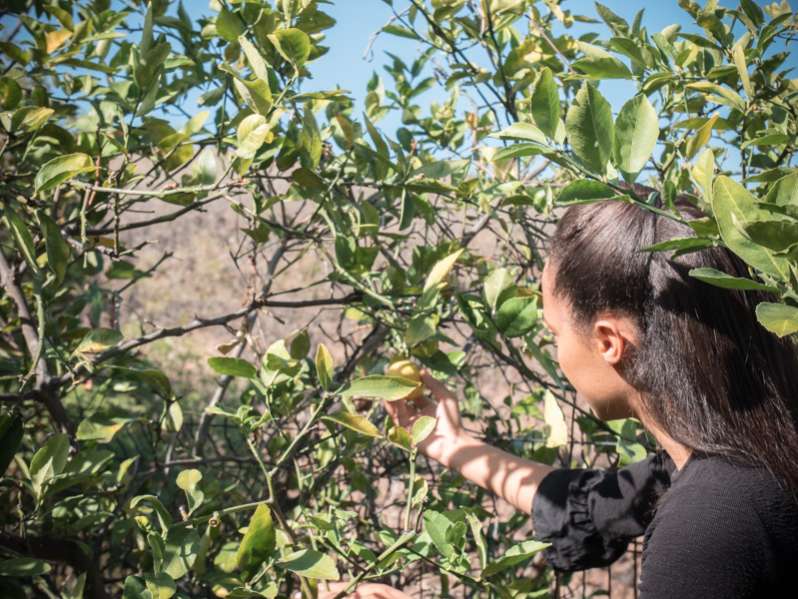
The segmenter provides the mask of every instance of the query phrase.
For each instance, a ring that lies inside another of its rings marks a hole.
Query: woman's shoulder
[[[696,455],[672,475],[670,488],[662,496],[656,509],[656,514],[645,534],[642,573],[640,586],[641,596],[650,597],[670,596],[743,597],[773,596],[765,592],[798,568],[798,506],[788,501],[788,495],[766,470],[716,455]]]
[[[792,496],[767,469],[721,455],[695,452],[681,470],[674,471],[671,476],[671,487],[660,498],[652,524],[655,528],[665,519],[679,521],[681,526],[691,526],[712,535],[723,528],[734,528],[738,534],[744,533],[763,541],[774,536],[794,539],[798,537],[798,504]]]
[[[671,490],[674,494],[694,492],[698,490],[711,496],[719,495],[728,498],[730,504],[744,504],[756,498],[764,498],[776,502],[784,500],[798,508],[794,500],[790,502],[790,493],[783,487],[772,473],[762,466],[748,463],[742,460],[718,454],[694,451],[681,470],[675,470],[671,475]]]

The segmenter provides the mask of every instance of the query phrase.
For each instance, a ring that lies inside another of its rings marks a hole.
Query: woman
[[[568,207],[556,228],[541,279],[544,319],[555,338],[560,369],[601,420],[635,416],[663,448],[643,461],[620,470],[557,469],[508,454],[466,434],[461,427],[456,397],[425,371],[422,379],[435,398],[419,406],[401,401],[384,404],[397,424],[408,427],[422,414],[437,416],[437,427],[419,450],[532,515],[535,538],[552,542],[545,554],[552,567],[561,570],[579,570],[611,563],[623,553],[632,537],[645,534],[639,592],[640,599],[777,597],[792,595],[788,582],[798,570],[798,360],[793,342],[773,335],[758,324],[753,310],[759,301],[773,299],[763,292],[720,290],[687,275],[691,268],[711,267],[734,276],[749,276],[745,264],[725,248],[713,247],[677,256],[670,252],[649,252],[642,249],[670,239],[694,236],[691,227],[631,203],[608,201]],[[406,594],[382,585],[362,585],[349,597],[406,598]],[[693,205],[679,202],[680,213],[687,219],[703,216]]]

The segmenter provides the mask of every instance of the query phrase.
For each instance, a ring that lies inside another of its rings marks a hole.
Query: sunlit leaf
[[[333,559],[327,555],[311,549],[304,549],[290,553],[277,563],[277,565],[306,578],[328,580],[340,580],[340,575]]]

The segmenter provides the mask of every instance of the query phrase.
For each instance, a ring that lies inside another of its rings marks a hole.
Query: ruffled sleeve
[[[617,470],[601,469],[558,469],[551,472],[543,479],[534,497],[532,513],[535,539],[553,543],[543,551],[548,563],[557,570],[574,571],[609,565],[625,552],[632,538],[642,535],[653,518],[657,499],[670,485],[670,476],[676,466],[665,451],[661,449],[643,460]]]

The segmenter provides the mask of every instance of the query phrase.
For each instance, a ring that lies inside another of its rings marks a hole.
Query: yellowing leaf
[[[47,53],[50,54],[59,48],[72,34],[72,32],[66,29],[61,29],[45,33],[45,48]]]
[[[181,471],[176,478],[176,483],[179,488],[185,491],[193,490],[202,478],[202,473],[196,469],[187,469]]]
[[[790,335],[798,332],[798,308],[784,304],[773,303],[769,302],[762,302],[757,305],[756,310],[756,315],[759,322],[766,328],[780,337]]]
[[[122,334],[117,330],[105,328],[98,328],[88,332],[74,351],[74,354],[82,354],[99,353],[114,346],[123,339]]]
[[[316,372],[320,383],[325,390],[327,390],[331,387],[333,376],[333,372],[334,364],[332,356],[329,351],[323,343],[320,343],[317,348],[315,359]]]
[[[718,117],[717,113],[715,114],[697,130],[694,136],[687,142],[686,151],[685,153],[687,158],[692,158],[698,151],[702,147],[710,140],[711,134]]]
[[[359,433],[371,437],[381,437],[379,429],[365,417],[360,415],[344,411],[340,411],[328,416],[321,417],[324,420],[332,422]]]
[[[444,280],[454,265],[459,256],[463,253],[464,249],[460,249],[440,260],[434,265],[427,276],[423,290],[425,292]]]
[[[431,416],[423,415],[413,424],[411,431],[411,437],[414,444],[417,445],[421,443],[432,433],[435,428],[437,423],[437,419]]]
[[[568,438],[567,427],[563,413],[554,396],[548,389],[544,395],[544,421],[549,427],[549,433],[546,442],[546,447],[558,447],[564,445],[568,442]]]
[[[239,125],[237,131],[237,147],[236,154],[240,157],[246,159],[252,159],[264,142],[270,141],[272,137],[269,126],[264,116],[257,114],[251,114],[244,118]]]
[[[740,76],[741,81],[746,94],[750,100],[753,96],[753,90],[750,79],[746,62],[744,51],[744,46],[747,40],[747,36],[740,40],[733,46],[732,53],[734,62]]]

